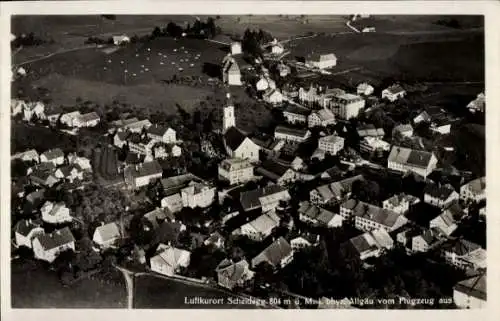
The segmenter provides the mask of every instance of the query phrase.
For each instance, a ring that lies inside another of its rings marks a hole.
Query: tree
[[[368,180],[360,180],[353,183],[352,188],[352,197],[364,202],[375,204],[379,203],[380,191],[380,186],[376,182]]]
[[[153,31],[152,33],[152,37],[155,38],[159,37],[163,34],[162,33],[159,27],[157,26],[156,26]]]
[[[211,38],[215,37],[217,32],[215,22],[213,18],[211,17],[210,16],[207,20],[207,29],[209,37]]]

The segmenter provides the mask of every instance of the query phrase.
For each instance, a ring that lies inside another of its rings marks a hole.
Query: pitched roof
[[[323,121],[327,121],[334,120],[335,118],[335,114],[329,109],[321,109],[312,113],[316,115],[317,115],[320,120]]]
[[[444,248],[447,252],[451,252],[454,253],[459,256],[463,256],[481,248],[478,244],[469,241],[464,239],[458,239],[444,246]]]
[[[357,127],[357,132],[360,137],[371,136],[384,136],[385,132],[383,128],[376,128],[375,125],[371,124],[367,124],[365,125],[361,125]]]
[[[401,215],[393,211],[386,209],[380,208],[380,207],[363,202],[359,201],[353,210],[353,215],[376,222],[380,224],[388,227],[392,227],[396,222]]]
[[[98,233],[102,236],[101,237],[104,242],[108,241],[120,236],[120,230],[117,224],[118,223],[113,222],[103,225],[97,227],[94,233]]]
[[[58,247],[75,241],[74,237],[68,227],[65,227],[61,229],[48,234],[44,234],[36,237],[45,251],[53,249]]]
[[[253,227],[255,231],[259,232],[257,233],[267,234],[269,230],[270,230],[279,225],[279,221],[280,221],[279,217],[273,212],[268,212],[258,217],[254,220],[248,223],[247,224]]]
[[[23,236],[28,236],[31,231],[36,228],[40,228],[41,227],[41,223],[34,221],[29,220],[25,220],[23,219],[18,222],[15,227],[15,232],[18,233]]]
[[[263,197],[275,194],[280,193],[287,190],[287,189],[278,185],[272,184],[274,185],[269,185],[265,187],[249,191],[242,192],[240,195],[240,202],[243,208],[243,209],[247,210],[261,206],[260,198]]]
[[[165,192],[165,196],[169,196],[180,192],[183,188],[187,186],[192,182],[196,182],[201,183],[206,185],[207,183],[200,178],[190,173],[186,173],[188,174],[184,174],[176,176],[165,178],[160,181],[163,187]]]
[[[175,267],[179,266],[181,259],[186,256],[190,256],[192,254],[188,251],[184,250],[173,247],[166,247],[164,250],[155,256],[150,259],[153,260],[160,260],[165,264],[169,266]]]
[[[247,261],[246,260],[242,260],[234,264],[228,263],[231,264],[224,267],[218,269],[218,274],[234,282],[236,282],[242,278],[245,277],[245,273],[249,271],[249,265]],[[224,263],[226,262],[220,262],[222,263],[220,264]]]
[[[411,150],[413,149],[397,146],[393,146],[391,150],[390,154],[387,161],[402,164],[406,164],[412,166],[423,168],[427,168],[428,165],[434,153],[424,151],[416,150]]]
[[[480,275],[458,282],[454,287],[454,289],[461,292],[479,299],[486,301],[487,297],[486,290],[486,273],[481,275]]]
[[[311,112],[311,110],[307,108],[302,107],[290,104],[289,103],[283,112],[286,113],[296,114],[306,116],[310,114]]]
[[[250,168],[254,166],[246,159],[234,158],[230,158],[232,159],[225,159],[221,162],[219,166],[224,169],[228,171],[233,171],[240,170],[246,168]]]
[[[138,168],[133,167],[133,172],[134,177],[141,177],[148,176],[156,174],[160,174],[164,171],[163,170],[160,164],[155,160],[154,160],[150,162],[141,163],[143,164],[138,165]]]
[[[162,136],[172,127],[160,126],[156,124],[151,126],[147,129],[147,133],[158,136]]]
[[[486,179],[485,177],[481,177],[467,183],[466,185],[468,186],[470,190],[477,194],[481,193],[485,190],[486,186]]]
[[[80,121],[86,122],[96,120],[100,120],[100,119],[99,115],[95,112],[91,112],[89,113],[83,114],[78,117]]]
[[[267,177],[271,179],[272,180],[276,180],[283,176],[290,168],[290,167],[284,165],[271,159],[264,161],[261,166],[256,169],[256,171],[262,175]]]
[[[400,85],[394,84],[396,85],[392,85],[387,88],[386,88],[390,93],[395,94],[405,91]]]
[[[164,221],[168,218],[171,219],[175,219],[175,217],[168,209],[164,208],[156,208],[156,209],[147,213],[142,217],[148,221],[149,221],[154,229],[159,228],[159,221]]]
[[[455,192],[454,188],[450,185],[449,184],[443,185],[439,185],[432,183],[428,184],[427,184],[424,190],[424,193],[438,199],[443,200],[447,200],[453,192]]]
[[[327,136],[326,136],[319,138],[319,142],[332,143],[334,144],[340,142],[344,143],[344,138],[341,137],[337,135],[329,135]]]
[[[242,144],[246,137],[240,130],[235,127],[231,127],[225,132],[224,136],[224,140],[226,144],[230,149],[234,151],[235,150]]]
[[[282,237],[280,237],[265,249],[258,255],[252,261],[260,261],[257,259],[261,259],[261,261],[266,261],[274,266],[279,266],[282,259],[291,254],[293,250],[290,244]]]
[[[302,138],[306,136],[306,135],[309,131],[306,129],[298,129],[285,126],[277,126],[275,130],[275,133],[279,133],[288,135],[300,137]]]

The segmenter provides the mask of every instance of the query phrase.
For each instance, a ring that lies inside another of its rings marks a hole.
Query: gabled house
[[[226,150],[228,154],[231,158],[236,158],[247,159],[253,162],[259,160],[259,153],[260,147],[238,129],[235,127],[230,127],[224,134],[224,143]]]
[[[46,118],[45,113],[45,105],[41,102],[29,102],[24,106],[23,115],[23,119],[26,121],[31,121],[33,117],[34,116],[35,116],[39,119],[44,119]]]
[[[18,222],[15,226],[15,241],[17,246],[24,246],[32,249],[32,242],[34,238],[44,233],[44,229],[42,228],[40,223],[31,220],[27,220],[23,219]]]
[[[406,95],[406,91],[399,85],[392,85],[382,91],[382,96],[381,94],[382,99],[387,99],[392,102],[404,97]]]
[[[106,224],[103,224],[95,229],[93,236],[93,241],[102,249],[106,249],[112,247],[121,238],[121,234],[120,229],[117,223],[114,222]]]
[[[276,84],[273,80],[268,77],[262,76],[256,83],[256,90],[259,91],[265,91],[269,89],[276,89]]]
[[[328,135],[330,136],[326,136],[319,138],[318,143],[318,149],[328,154],[335,155],[341,150],[343,149],[345,139],[337,135]]]
[[[283,115],[287,121],[288,122],[292,124],[306,123],[308,119],[308,115],[312,112],[309,109],[290,104],[285,108],[284,112],[283,110]]]
[[[443,185],[439,185],[432,183],[426,185],[424,192],[424,202],[426,203],[443,209],[449,207],[451,204],[459,199],[459,195],[450,184]]]
[[[227,182],[231,185],[234,185],[244,183],[254,179],[254,168],[252,164],[248,160],[244,159],[234,158],[226,159],[221,162],[218,167],[218,173],[219,179]]]
[[[283,101],[283,96],[281,92],[277,89],[269,88],[263,93],[262,98],[265,102],[274,105],[281,104]]]
[[[276,126],[274,137],[279,140],[283,140],[287,142],[300,143],[304,142],[305,141],[311,136],[311,132],[309,130],[305,129],[297,129],[285,126]]]
[[[324,108],[319,110],[313,111],[311,112],[307,119],[309,128],[318,127],[325,127],[336,124],[335,114],[329,109]]]
[[[42,234],[35,237],[33,241],[33,249],[35,258],[46,261],[50,263],[54,261],[61,252],[67,250],[75,250],[75,239],[68,226],[50,233],[46,234]]]
[[[243,287],[249,283],[253,278],[255,273],[249,269],[249,264],[246,260],[242,260],[234,264],[232,261],[225,259],[218,265],[216,269],[217,277],[218,284],[223,287],[231,290],[238,287]]]
[[[449,241],[451,242],[442,246],[441,251],[446,261],[450,264],[460,269],[467,270],[467,269],[476,270],[482,270],[486,269],[486,250],[482,249],[478,244],[460,238],[455,240]]]
[[[261,262],[266,262],[275,268],[283,268],[290,263],[293,259],[293,250],[290,244],[282,237],[280,237],[265,249],[262,252],[252,259],[252,267],[257,267]]]
[[[260,166],[255,169],[256,174],[264,177],[269,180],[275,184],[283,186],[294,182],[299,179],[299,175],[295,170],[276,161],[271,159],[270,159],[263,162]]]
[[[53,202],[48,201],[44,203],[41,209],[42,220],[48,223],[53,224],[59,224],[69,222],[71,222],[73,218],[70,214],[69,208],[65,206],[64,202],[53,203]]]
[[[166,197],[161,200],[162,207],[167,207],[173,214],[179,211],[184,207],[189,207],[193,208],[198,207],[204,208],[210,206],[213,202],[215,200],[216,188],[195,175],[189,173],[163,179],[161,183],[164,189],[164,194]]]
[[[114,134],[113,139],[113,145],[119,148],[123,148],[123,146],[127,144],[127,140],[131,133],[128,131],[122,130],[120,129]]]
[[[241,74],[240,69],[235,59],[229,54],[224,58],[223,63],[222,76],[223,74],[223,82],[231,86],[240,86],[242,85],[241,78]]]
[[[176,136],[176,131],[170,127],[166,127],[155,125],[151,126],[147,129],[147,136],[156,141],[166,143],[174,143],[177,141]]]
[[[287,189],[278,185],[268,185],[268,186],[249,191],[242,192],[240,195],[240,202],[242,207],[244,211],[249,211],[261,208],[262,212],[266,212],[270,211],[274,209],[278,206],[280,201],[288,202],[291,198]]]
[[[63,151],[59,148],[54,148],[56,149],[51,149],[46,151],[40,155],[40,161],[41,163],[52,162],[55,166],[64,164],[64,155]]]
[[[353,249],[360,260],[365,260],[371,257],[377,257],[381,256],[384,252],[393,248],[394,246],[394,242],[386,230],[382,229],[378,229],[363,234],[350,239],[347,244],[349,246]]]
[[[303,222],[310,223],[314,225],[322,226],[330,228],[338,227],[342,226],[343,220],[342,216],[339,215],[327,210],[314,205],[307,201],[305,201],[300,203],[300,206],[298,210],[299,215],[299,219]]]
[[[310,191],[310,199],[311,203],[318,205],[330,204],[332,205],[340,203],[349,198],[352,191],[352,187],[353,183],[357,181],[364,180],[364,177],[362,175],[358,175],[328,184],[322,185]]]
[[[127,166],[124,170],[124,174],[125,182],[132,188],[138,188],[147,185],[152,181],[162,178],[163,170],[159,163],[155,160],[156,161],[147,162],[137,165],[131,165]]]
[[[374,137],[382,139],[385,135],[385,132],[383,128],[376,128],[375,125],[371,124],[365,124],[357,126],[357,133],[360,138],[370,137]]]
[[[480,309],[485,307],[487,302],[486,281],[486,273],[481,274],[459,282],[453,287],[453,301],[456,306],[463,309]]]
[[[470,202],[474,202],[478,203],[486,199],[486,177],[481,177],[471,181],[466,184],[462,185],[460,189],[460,199],[466,203]]]
[[[485,94],[483,93],[479,93],[476,98],[476,99],[473,100],[466,106],[472,114],[473,113],[479,112],[484,113],[485,111]]]
[[[188,251],[160,244],[159,249],[159,253],[151,258],[150,261],[151,270],[158,273],[163,275],[172,276],[178,273],[181,268],[186,268],[189,266],[190,258],[191,253]]]
[[[60,179],[61,180],[66,180],[72,183],[74,181],[78,179],[79,180],[83,180],[83,171],[80,167],[79,165],[68,165],[61,167],[57,168],[57,169],[54,174],[56,178]]]
[[[40,158],[38,152],[34,149],[30,149],[32,150],[28,150],[16,154],[11,157],[12,160],[17,159],[18,159],[24,162],[34,162],[38,163],[40,160]]]
[[[393,196],[383,201],[383,208],[393,211],[399,214],[406,214],[410,209],[414,205],[420,202],[420,199],[412,195],[401,193]]]
[[[337,63],[337,58],[334,53],[330,53],[328,54],[313,54],[309,55],[306,59],[306,64],[320,69],[325,69],[334,67]]]
[[[253,220],[241,226],[232,232],[233,235],[244,235],[255,241],[262,241],[272,233],[273,229],[279,226],[280,219],[273,210],[265,213]]]
[[[15,99],[11,99],[11,115],[14,116],[23,113],[24,109],[25,109],[27,104],[26,103],[24,100]]]
[[[429,222],[430,228],[437,230],[441,234],[445,236],[449,236],[458,228],[458,224],[465,214],[462,209],[457,203],[452,203],[449,207],[442,211],[442,213]]]
[[[302,234],[292,239],[291,238],[290,244],[293,250],[296,251],[302,249],[317,246],[319,243],[320,237],[321,236],[308,233],[302,233]]]
[[[58,107],[54,107],[47,111],[46,112],[46,119],[53,125],[55,125],[63,112],[61,108]]]
[[[174,214],[166,208],[157,208],[143,215],[143,220],[144,230],[147,231],[153,230],[157,230],[163,222],[167,221],[170,222],[175,222],[176,218]]]
[[[426,123],[430,123],[432,121],[432,117],[428,114],[428,112],[424,110],[415,117],[413,118],[413,122],[414,124],[418,124],[422,122]]]
[[[86,171],[91,172],[92,170],[92,166],[89,159],[85,157],[81,157],[76,155],[77,154],[69,154],[67,158],[68,158],[68,161],[71,165],[79,167],[82,171]]]
[[[340,208],[340,214],[345,219],[354,219],[354,223],[356,228],[363,231],[367,231],[367,232],[380,229],[384,229],[388,232],[394,231],[408,223],[408,219],[404,215],[363,202],[350,199],[342,204]]]
[[[411,248],[412,252],[426,252],[433,246],[437,243],[439,239],[435,235],[432,230],[426,230],[421,233],[421,234],[415,236],[411,239],[412,245],[411,243]]]
[[[126,35],[117,35],[119,36],[114,36],[112,37],[113,43],[116,46],[124,45],[125,44],[130,43],[130,38]]]
[[[74,112],[69,112],[61,115],[60,118],[60,122],[65,125],[69,127],[73,127],[75,126],[74,123],[77,118],[81,116],[80,112],[78,111],[72,111]]]
[[[390,169],[401,172],[413,172],[425,178],[437,167],[437,163],[438,161],[434,153],[397,146],[393,146],[390,153],[387,161],[388,163],[387,167]]]
[[[385,141],[378,137],[366,136],[360,142],[359,147],[361,152],[382,156],[384,153],[389,151],[391,147],[391,144]]]
[[[98,125],[100,121],[100,119],[99,115],[95,112],[89,112],[91,113],[82,114],[78,116],[73,119],[73,126],[78,128],[85,127],[94,127]]]

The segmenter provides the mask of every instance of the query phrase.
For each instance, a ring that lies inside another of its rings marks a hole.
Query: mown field
[[[123,280],[118,273],[113,282],[104,282],[96,277],[84,279],[69,287],[63,287],[55,272],[51,272],[39,267],[34,267],[20,261],[14,261],[11,266],[11,302],[12,308],[126,308],[127,300],[126,288]]]

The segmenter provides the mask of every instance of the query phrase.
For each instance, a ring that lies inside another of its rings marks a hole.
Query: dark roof
[[[439,185],[431,183],[432,184],[427,184],[424,190],[424,193],[436,198],[443,200],[445,200],[455,191],[452,186],[448,184],[444,185]]]
[[[44,234],[37,237],[40,243],[44,250],[49,250],[71,242],[74,242],[75,240],[73,235],[68,227],[63,228],[55,231],[49,234]]]
[[[482,274],[459,282],[454,286],[454,289],[461,292],[479,299],[486,301],[487,297],[486,290],[486,274]]]
[[[407,161],[407,163],[413,165],[421,167],[427,167],[432,155],[431,153],[416,150],[412,150],[409,155]]]
[[[264,251],[259,254],[256,258],[260,256],[264,256],[271,265],[275,266],[279,266],[282,259],[291,253],[292,249],[289,243],[282,237],[281,237],[267,247]]]
[[[131,133],[129,131],[119,130],[116,133],[116,134],[121,141],[125,141],[130,135]]]
[[[124,161],[125,163],[130,164],[139,164],[143,162],[145,158],[145,155],[140,155],[136,153],[132,152],[128,152]]]
[[[230,149],[234,151],[235,150],[240,146],[245,139],[246,137],[240,130],[235,127],[232,127],[228,129],[224,135],[224,139],[226,144]]]
[[[50,149],[41,154],[46,156],[45,157],[49,160],[55,159],[60,157],[64,157],[64,155],[63,151],[59,148],[54,148],[56,149]]]
[[[155,243],[164,243],[173,242],[177,241],[177,239],[181,231],[181,223],[177,222],[172,222],[164,221],[155,232]]]
[[[287,189],[278,185],[268,185],[268,186],[249,191],[243,192],[240,195],[240,201],[242,206],[244,210],[249,210],[261,206],[259,198],[265,196],[275,194],[286,190]]]
[[[161,183],[164,189],[165,196],[169,196],[180,192],[184,188],[191,182],[195,182],[199,183],[206,184],[202,179],[190,173],[185,174],[166,178],[161,180]]]
[[[45,198],[45,189],[42,189],[32,192],[26,196],[26,198],[29,202],[34,203],[38,203],[42,202]]]
[[[147,132],[150,134],[159,136],[163,136],[169,128],[169,127],[164,126],[160,126],[156,124],[152,126],[150,126],[147,130]]]
[[[24,236],[28,236],[28,235],[32,230],[36,228],[41,227],[41,225],[39,222],[28,220],[21,220],[16,224],[15,231],[20,234]]]
[[[143,216],[145,220],[146,220],[151,223],[152,227],[155,229],[159,228],[159,224],[164,221],[168,218],[171,219],[175,219],[175,216],[167,209],[160,208],[156,208],[156,209],[147,213]]]
[[[481,248],[478,244],[468,241],[464,239],[458,239],[449,243],[444,246],[443,247],[444,250],[448,252],[452,252],[459,256],[467,255],[468,254],[473,251],[478,249]]]
[[[273,179],[277,179],[284,175],[286,171],[290,169],[290,167],[284,165],[273,160],[269,159],[269,160],[264,161],[260,167],[256,169],[259,173],[267,177],[268,176]]]
[[[279,125],[281,126],[277,126],[275,130],[275,134],[277,132],[289,135],[291,135],[299,137],[306,137],[304,136],[308,133],[308,129],[300,129],[283,126]]]
[[[311,112],[311,110],[306,108],[297,106],[295,105],[290,104],[285,108],[284,112],[295,114],[303,115],[306,116],[310,114]]]
[[[159,161],[153,160],[155,161],[148,162],[138,165],[138,167],[133,173],[135,177],[140,177],[147,176],[155,174],[158,174],[163,172],[163,170],[161,166],[158,162]]]

